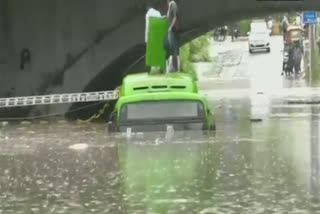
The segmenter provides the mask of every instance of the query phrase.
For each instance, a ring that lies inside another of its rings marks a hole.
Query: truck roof
[[[159,92],[156,97],[155,95],[150,93],[131,95],[133,96],[125,96],[120,98],[117,103],[116,108],[118,111],[123,104],[139,102],[148,101],[153,101],[172,100],[192,100],[199,101],[203,103],[207,106],[207,101],[205,97],[204,96],[197,93],[193,93],[175,92],[168,93],[164,92]]]
[[[163,92],[180,92],[197,93],[198,91],[196,81],[188,74],[177,72],[178,73],[160,74],[153,74],[145,73],[133,74],[126,76],[123,80],[120,92],[120,97],[126,96],[130,96],[140,94],[152,93]]]

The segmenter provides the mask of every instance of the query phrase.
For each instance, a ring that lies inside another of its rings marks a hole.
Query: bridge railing
[[[50,95],[32,96],[19,97],[3,98],[0,99],[0,108],[17,107],[24,106],[47,105],[54,104],[73,103],[86,102],[105,101],[109,101],[118,99],[118,94],[119,94],[118,90],[115,90],[111,91],[88,92],[80,93],[57,94]]]

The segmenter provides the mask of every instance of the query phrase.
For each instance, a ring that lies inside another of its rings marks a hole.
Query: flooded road
[[[231,73],[221,75],[220,79],[212,73],[211,89],[208,85],[208,78],[200,79],[198,83],[204,87],[202,92],[208,96],[210,104],[216,115],[217,133],[199,133],[191,132],[175,133],[174,139],[166,141],[163,133],[141,134],[130,138],[119,134],[108,134],[106,124],[45,124],[13,125],[2,126],[0,131],[0,214],[15,213],[102,213],[171,214],[248,213],[320,213],[319,186],[319,105],[297,104],[292,106],[287,100],[316,97],[320,90],[307,88],[302,85],[303,80],[298,80],[291,90],[289,85],[290,81],[280,76],[281,68],[274,62],[274,69],[266,74],[266,69],[260,70],[264,75],[253,74],[252,69],[257,66],[249,59],[253,57],[270,64],[273,59],[272,54],[280,54],[274,49],[270,55],[262,54],[250,56],[243,52],[243,62],[236,63],[226,70]],[[247,42],[239,42],[232,47],[245,46]],[[262,84],[254,84],[258,77]],[[216,82],[221,88],[214,87]],[[230,89],[225,85],[233,85]]]

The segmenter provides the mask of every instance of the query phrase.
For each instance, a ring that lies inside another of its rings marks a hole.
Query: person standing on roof
[[[168,20],[168,31],[166,41],[167,39],[167,67],[169,68],[172,63],[173,70],[175,71],[179,71],[180,67],[179,56],[179,43],[178,26],[177,22],[178,22],[177,14],[178,12],[178,8],[177,3],[173,0],[168,0],[168,10],[166,16],[165,16]]]

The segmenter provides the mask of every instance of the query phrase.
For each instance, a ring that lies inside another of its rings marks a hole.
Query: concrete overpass
[[[134,72],[143,69],[145,13],[145,6],[148,0],[59,0],[0,0],[0,68],[1,72],[0,97],[20,96],[59,93],[68,93],[86,91],[107,90],[112,89],[120,83],[123,75],[128,72]],[[191,40],[219,25],[248,17],[292,10],[320,10],[320,0],[306,0],[299,2],[264,2],[253,0],[179,0],[180,12],[182,19],[181,26],[183,34],[182,41],[186,42]],[[13,109],[0,112],[0,116],[20,116],[42,114],[57,112],[65,112],[78,106],[59,105],[28,109]],[[166,0],[154,0],[154,2],[164,14],[166,4]],[[86,111],[85,117],[91,115],[96,109],[96,106]],[[31,60],[22,63],[26,58]]]

